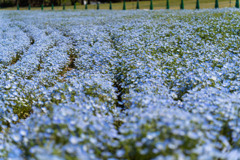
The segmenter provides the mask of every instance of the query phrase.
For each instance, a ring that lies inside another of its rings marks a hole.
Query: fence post
[[[153,1],[151,0],[150,3],[150,10],[153,10]]]
[[[41,9],[43,12],[44,9],[44,5],[42,3],[41,5]]]
[[[125,0],[123,2],[123,10],[126,10],[126,4]]]
[[[31,10],[31,5],[29,3],[28,10]]]
[[[236,2],[235,7],[238,8],[239,8],[239,0],[236,0]]]
[[[136,9],[137,9],[141,8],[139,6],[139,0],[137,0],[137,4]]]
[[[17,10],[19,10],[19,4],[17,4]]]
[[[76,8],[76,3],[74,3],[74,11]]]
[[[99,7],[99,2],[97,2],[97,10],[99,10],[100,6]]]
[[[167,0],[166,7],[166,9],[169,9],[170,8],[169,4],[169,0]]]
[[[54,4],[52,2],[51,9],[54,10]]]
[[[184,0],[181,0],[180,9],[182,9],[183,11],[184,7]]]
[[[111,0],[110,0],[109,9],[110,10],[112,10],[112,4]]]
[[[196,5],[196,9],[200,9],[200,7],[199,0],[197,0]]]
[[[87,10],[88,9],[87,2],[85,5],[85,10]]]
[[[65,4],[63,4],[63,10],[65,10]]]
[[[218,0],[216,0],[215,3],[215,9],[219,8]]]

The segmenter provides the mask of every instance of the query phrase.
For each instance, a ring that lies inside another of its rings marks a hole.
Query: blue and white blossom
[[[0,159],[54,159],[58,160],[67,159],[80,159],[84,160],[93,159],[155,159],[240,159],[240,64],[240,27],[239,10],[233,8],[212,10],[197,10],[123,11],[65,11],[59,12],[43,11],[0,11]]]

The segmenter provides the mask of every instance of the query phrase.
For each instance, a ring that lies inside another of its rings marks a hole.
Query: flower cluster
[[[125,159],[157,159],[240,159],[240,64],[240,27],[239,10],[233,8],[212,10],[187,10],[135,11],[67,11],[57,12],[23,11],[19,12],[11,11],[0,11],[0,159],[40,159],[80,159],[84,160],[93,159],[106,159],[110,160]]]

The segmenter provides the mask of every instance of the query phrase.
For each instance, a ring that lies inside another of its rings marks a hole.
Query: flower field
[[[85,160],[98,159],[115,160],[119,159],[144,160],[163,160],[227,159],[236,160],[240,159],[240,10],[232,8],[224,9],[195,10],[125,11],[61,11],[56,12],[26,11],[0,11],[0,159],[19,160],[31,159],[48,160]]]

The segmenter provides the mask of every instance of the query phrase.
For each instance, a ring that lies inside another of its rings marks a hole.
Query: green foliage
[[[126,10],[126,0],[123,0],[123,10]]]
[[[182,9],[183,11],[184,7],[184,0],[181,0],[180,9]]]
[[[197,0],[196,5],[196,9],[200,9],[200,7],[199,0]]]
[[[153,4],[152,0],[150,0],[150,10],[153,10]]]
[[[167,0],[166,3],[166,9],[170,9],[169,0]]]
[[[109,10],[112,10],[112,2],[110,0],[109,6]]]
[[[219,8],[219,5],[218,0],[215,0],[215,9]]]

